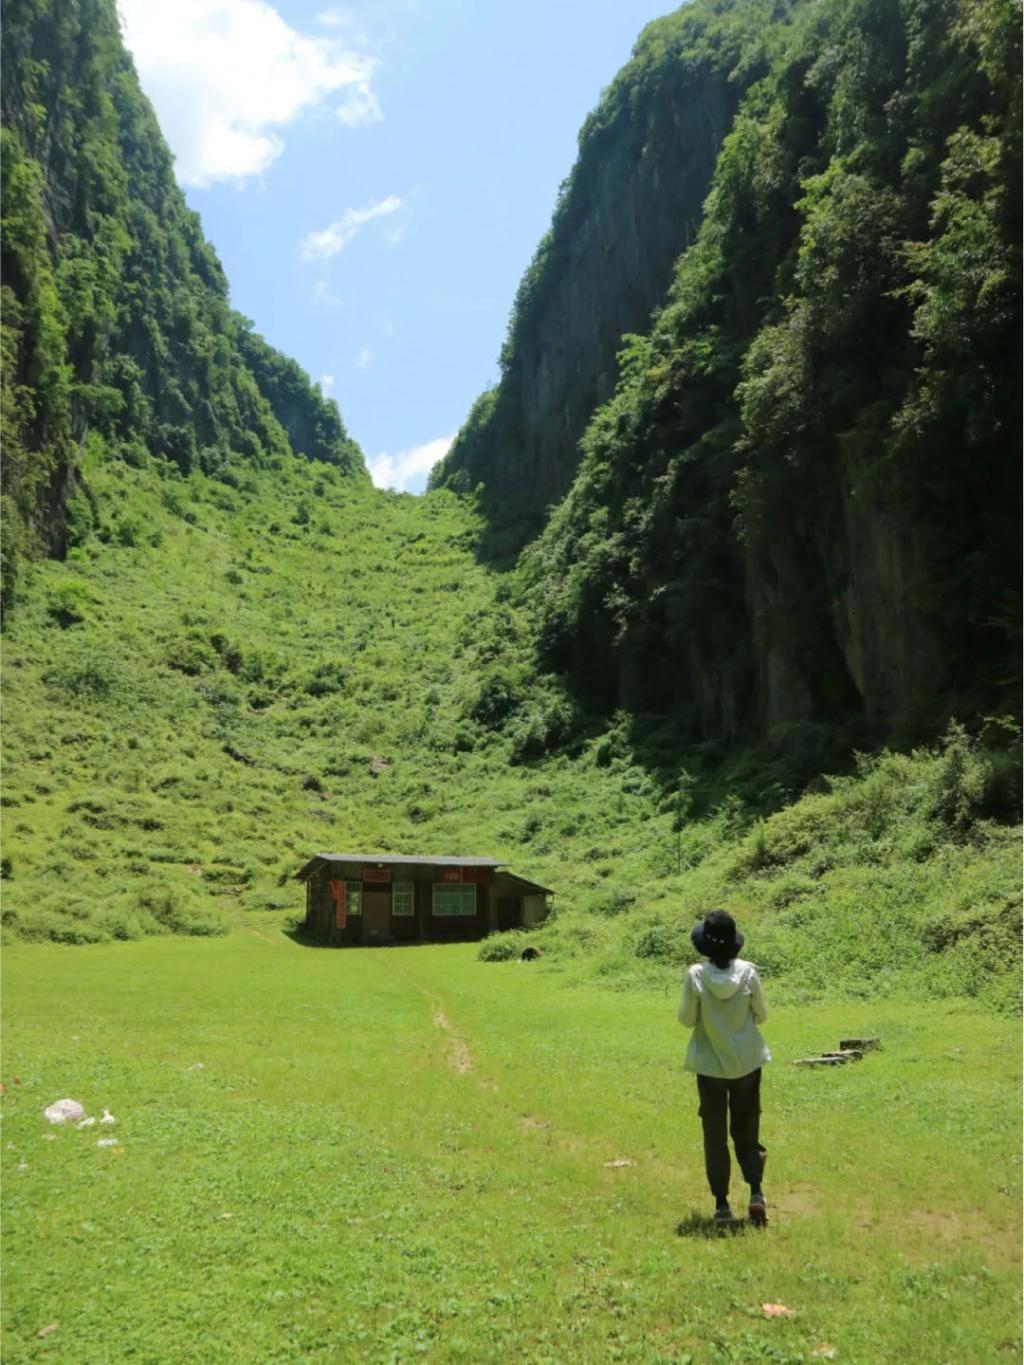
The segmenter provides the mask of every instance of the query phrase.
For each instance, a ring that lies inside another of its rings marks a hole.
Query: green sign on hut
[[[379,944],[483,939],[489,933],[538,924],[546,917],[551,890],[509,872],[502,863],[489,858],[408,856],[387,854],[323,853],[313,856],[296,876],[306,884],[306,915],[302,930],[310,936],[330,944]]]

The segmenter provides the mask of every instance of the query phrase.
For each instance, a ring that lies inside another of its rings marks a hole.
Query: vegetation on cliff
[[[96,519],[95,502],[81,479],[81,455],[87,432],[100,434],[131,464],[156,461],[184,473],[196,468],[215,474],[303,454],[364,478],[361,453],[347,435],[335,404],[321,396],[298,366],[252,335],[250,324],[230,309],[223,270],[174,181],[171,157],[122,43],[112,0],[79,0],[54,6],[42,0],[18,0],[5,8],[3,55],[3,474],[4,606],[10,606],[23,558],[40,550],[59,555],[90,532]]]
[[[691,739],[760,737],[806,748],[809,770],[832,749],[935,735],[951,715],[1017,706],[1018,687],[1020,142],[1019,15],[1009,0],[897,4],[875,0],[830,0],[801,10],[740,65],[751,81],[720,153],[698,239],[681,255],[671,290],[647,335],[622,338],[617,389],[586,429],[577,479],[527,558],[547,666],[570,677],[590,706],[671,713]],[[572,243],[568,205],[585,192],[590,168],[586,137],[571,187],[514,307],[502,384],[474,413],[440,477],[463,465],[486,483],[501,482],[503,389],[522,349],[534,305]],[[595,119],[603,128],[614,114],[642,122],[649,110],[628,66]],[[697,61],[699,24],[736,23],[732,10],[697,5],[672,21]],[[484,508],[501,524],[505,509],[485,495]]]

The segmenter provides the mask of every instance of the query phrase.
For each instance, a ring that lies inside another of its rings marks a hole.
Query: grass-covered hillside
[[[421,499],[373,492],[328,467],[290,460],[264,473],[236,469],[220,479],[131,466],[93,439],[86,471],[99,508],[100,532],[61,563],[39,563],[9,626],[5,651],[4,926],[8,936],[82,943],[166,932],[221,933],[241,907],[279,925],[301,910],[301,888],[291,876],[312,852],[336,849],[491,855],[557,891],[555,920],[539,934],[551,964],[623,985],[675,971],[688,952],[687,929],[708,905],[727,903],[750,930],[752,954],[789,994],[907,990],[987,996],[1005,1008],[1020,921],[1017,739],[1008,722],[952,731],[938,749],[866,759],[848,776],[796,785],[796,771],[753,752],[718,761],[682,749],[663,720],[619,715],[611,726],[588,725],[554,681],[535,672],[532,611],[512,580],[482,568],[473,552],[478,526],[466,505],[444,490]]]

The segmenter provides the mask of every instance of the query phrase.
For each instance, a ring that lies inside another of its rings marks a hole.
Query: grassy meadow
[[[764,1128],[771,1223],[765,1231],[711,1234],[693,1081],[680,1067],[686,1035],[675,1021],[675,988],[612,992],[537,964],[479,962],[474,945],[335,951],[303,947],[284,932],[284,916],[235,913],[231,934],[206,941],[180,937],[85,948],[21,944],[6,949],[3,1127],[5,1360],[153,1361],[320,1360],[415,1361],[998,1361],[1019,1355],[1019,1049],[1016,1023],[957,1002],[782,1006],[765,1027],[775,1060],[766,1072]],[[851,1033],[880,1033],[885,1050],[843,1070],[812,1071],[790,1063]],[[116,1116],[113,1127],[50,1128],[41,1109],[64,1095]],[[793,1318],[765,1319],[764,1303],[785,1304]]]

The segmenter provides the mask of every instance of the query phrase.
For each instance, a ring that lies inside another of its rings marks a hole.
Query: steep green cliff
[[[602,344],[620,349],[617,389],[585,430],[579,473],[526,560],[547,663],[568,675],[596,707],[669,712],[692,739],[770,735],[787,745],[934,733],[948,715],[1017,705],[1020,457],[1020,107],[1019,14],[1009,0],[826,0],[775,26],[752,71],[717,160],[699,233],[678,260],[672,285],[647,335],[619,337],[610,311]],[[498,525],[517,519],[516,481],[535,516],[538,490],[561,491],[571,467],[570,438],[548,413],[531,437],[506,414],[525,410],[513,383],[539,352],[560,357],[561,370],[539,389],[575,382],[561,319],[525,310],[560,254],[586,250],[586,224],[603,212],[585,140],[566,209],[560,204],[552,235],[527,277],[513,317],[501,386],[477,408],[440,477],[485,485],[485,506]],[[674,31],[683,45],[659,71],[693,118],[691,75],[707,45],[693,44],[709,11],[697,5]],[[678,145],[668,142],[644,179],[618,166],[620,198],[672,184],[690,173]],[[652,95],[631,86],[630,126],[653,119]],[[607,382],[602,369],[588,375],[592,393]]]
[[[93,513],[79,476],[81,451],[88,432],[116,445],[118,457],[137,462],[155,456],[183,472],[224,470],[235,457],[257,465],[296,453],[323,460],[365,480],[361,453],[347,435],[335,404],[323,399],[296,364],[272,351],[229,306],[224,273],[173,179],[172,160],[122,43],[112,0],[13,0],[4,10],[2,68],[3,162],[3,251],[4,603],[10,605],[22,557],[39,550],[58,555],[89,530]]]
[[[736,6],[723,0],[704,0],[647,26],[632,55],[580,132],[578,161],[561,189],[551,225],[520,285],[501,357],[501,379],[496,388],[481,397],[433,481],[467,492],[482,483],[489,506],[515,546],[541,527],[547,509],[568,490],[579,463],[578,443],[593,412],[614,390],[621,335],[649,327],[652,310],[663,302],[680,252],[695,239],[716,158],[743,91],[764,72],[788,22],[789,3],[763,0]]]

